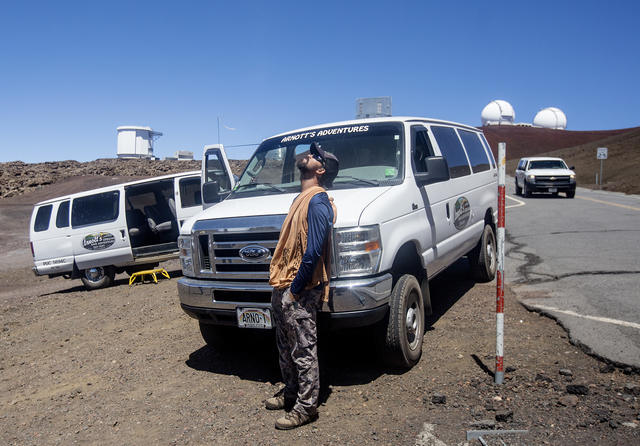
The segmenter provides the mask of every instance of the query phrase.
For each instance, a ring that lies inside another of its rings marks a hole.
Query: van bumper
[[[273,288],[264,282],[234,282],[185,278],[178,280],[178,293],[182,309],[190,316],[202,322],[224,325],[237,325],[236,307],[249,307],[270,308],[271,293]],[[388,304],[392,289],[393,281],[391,274],[385,274],[376,277],[361,279],[335,279],[331,281],[329,301],[320,303],[318,315],[318,324],[334,329],[338,328],[357,327],[370,325],[384,318],[388,310]]]

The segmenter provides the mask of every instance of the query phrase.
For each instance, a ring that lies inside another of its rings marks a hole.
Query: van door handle
[[[450,208],[449,203],[446,204],[446,208],[447,220],[451,219],[450,218]]]

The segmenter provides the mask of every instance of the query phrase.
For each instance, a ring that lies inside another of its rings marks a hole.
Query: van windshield
[[[333,182],[332,190],[396,185],[401,183],[404,175],[403,138],[402,124],[397,122],[383,123],[357,124],[335,127],[327,127],[305,132],[292,133],[266,140],[260,145],[248,163],[233,192],[230,199],[256,195],[265,195],[300,192],[300,173],[296,166],[297,162],[308,155],[312,142],[316,142],[324,152],[332,153],[339,159],[340,169],[337,177]]]

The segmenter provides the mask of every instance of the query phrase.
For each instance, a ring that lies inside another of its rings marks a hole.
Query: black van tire
[[[410,368],[417,364],[422,354],[422,345],[425,327],[425,321],[422,295],[420,285],[414,276],[408,274],[401,277],[393,288],[389,304],[389,314],[376,325],[376,347],[381,360],[389,365],[405,368]]]
[[[233,350],[244,347],[249,344],[253,330],[231,326],[206,323],[200,321],[199,324],[201,335],[206,344],[210,347],[220,351],[226,351]]]
[[[111,266],[105,266],[101,267],[96,267],[83,269],[81,279],[87,289],[92,290],[108,287],[112,285],[115,277],[115,267]]]
[[[481,238],[475,248],[469,252],[467,256],[469,262],[471,273],[474,279],[479,282],[489,282],[495,278],[497,267],[497,247],[495,234],[490,224],[486,224]]]

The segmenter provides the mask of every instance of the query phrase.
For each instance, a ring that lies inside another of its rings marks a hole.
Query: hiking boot
[[[294,410],[293,410],[284,416],[278,419],[275,424],[276,429],[287,430],[293,429],[303,425],[307,424],[316,420],[318,416],[317,412],[314,415],[310,416],[300,413]]]
[[[284,393],[284,389],[282,389],[273,396],[265,401],[265,405],[267,409],[272,410],[281,410],[279,409],[291,410],[295,404],[295,400],[292,400],[285,397]]]

